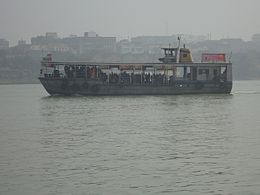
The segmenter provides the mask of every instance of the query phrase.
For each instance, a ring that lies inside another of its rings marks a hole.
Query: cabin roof
[[[178,50],[178,48],[160,48],[164,50],[174,51]]]
[[[216,62],[212,63],[208,62],[203,62],[193,63],[195,62],[189,63],[119,63],[115,62],[107,63],[89,62],[75,62],[77,61],[71,62],[64,62],[46,61],[42,61],[42,64],[48,65],[50,64],[56,66],[70,66],[68,65],[77,66],[101,66],[99,67],[105,66],[103,67],[110,66],[155,66],[153,67],[160,66],[165,66],[163,65],[170,66],[190,66],[190,67],[194,66],[198,67],[199,66],[209,67],[216,66],[216,67],[221,66],[225,66],[232,65],[232,63],[228,62]]]

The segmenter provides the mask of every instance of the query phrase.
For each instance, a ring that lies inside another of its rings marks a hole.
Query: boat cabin
[[[89,80],[100,80],[104,84],[171,84],[177,82],[193,82],[197,81],[204,82],[217,82],[232,81],[232,67],[230,62],[226,62],[225,54],[202,54],[202,59],[200,63],[194,63],[192,59],[191,52],[185,46],[182,48],[163,48],[165,56],[163,58],[159,58],[160,63],[106,63],[84,62],[56,62],[52,61],[52,57],[49,53],[42,61],[42,67],[40,77],[57,78],[65,78],[72,79],[79,78]]]

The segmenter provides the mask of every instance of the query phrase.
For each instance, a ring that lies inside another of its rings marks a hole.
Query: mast
[[[178,40],[177,52],[176,57],[176,62],[179,63],[180,53],[180,46],[181,36],[178,36],[177,40]]]

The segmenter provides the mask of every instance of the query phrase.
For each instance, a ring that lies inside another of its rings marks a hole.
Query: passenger
[[[224,81],[228,80],[227,79],[227,73],[226,75],[227,71],[226,70],[228,69],[225,69],[221,76],[221,77],[223,80]]]
[[[98,73],[97,76],[99,79],[101,77],[102,79],[102,74],[103,74],[100,68],[96,69],[98,70],[97,73]]]
[[[66,64],[66,66],[64,66],[65,75],[68,77],[69,77],[69,68]]]
[[[148,84],[152,83],[151,82],[151,76],[149,72],[148,74]]]
[[[167,84],[166,76],[167,75],[163,74],[162,79],[163,80],[162,84]]]
[[[80,70],[78,66],[76,66],[75,71],[75,77],[78,78],[80,77]]]
[[[60,77],[60,75],[59,70],[54,69],[53,71],[53,75],[52,76],[56,78],[59,77]]]
[[[101,77],[103,84],[105,83],[107,79],[107,75],[105,73],[101,72]]]
[[[97,69],[94,65],[94,67],[92,67],[92,78],[95,78],[93,79],[97,78]]]
[[[134,82],[134,73],[132,71],[130,78],[130,83],[133,84]]]
[[[81,77],[84,78],[86,74],[86,66],[81,66]]]
[[[91,78],[91,70],[89,66],[87,66],[87,78]]]
[[[145,74],[143,72],[141,75],[141,83],[144,83],[145,81]]]
[[[153,84],[154,82],[154,75],[155,74],[151,75],[150,82],[151,83]]]

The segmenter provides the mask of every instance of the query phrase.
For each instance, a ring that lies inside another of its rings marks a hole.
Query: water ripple
[[[44,92],[40,85],[23,85],[12,88],[0,86],[1,90],[10,96],[0,95],[0,102],[3,110],[0,114],[0,194],[10,195],[15,194],[77,194],[170,194],[257,194],[260,190],[260,162],[259,103],[259,93],[242,94],[243,81],[239,89],[235,89],[232,95],[147,96],[103,97],[43,97]],[[251,91],[260,91],[258,88]]]

